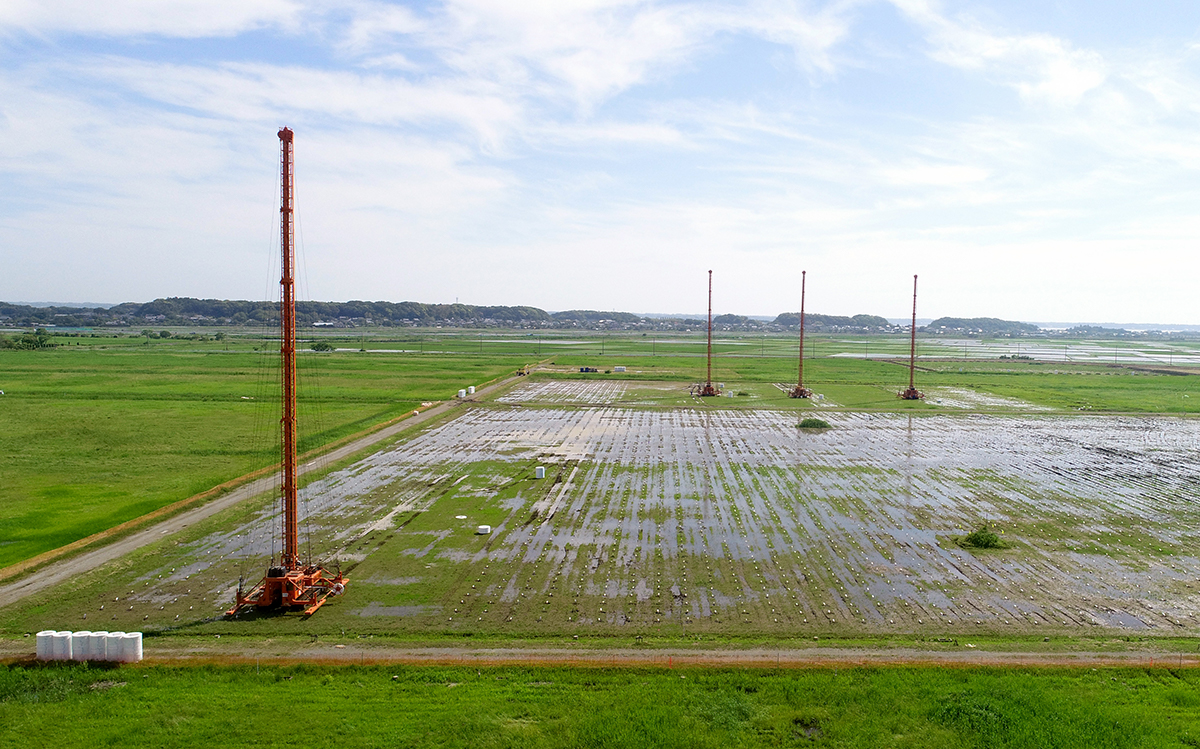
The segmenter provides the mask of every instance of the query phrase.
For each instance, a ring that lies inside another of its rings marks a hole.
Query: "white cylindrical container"
[[[72,653],[72,633],[68,631],[56,631],[52,636],[52,660],[70,660]]]
[[[38,660],[51,660],[53,653],[53,636],[56,632],[52,630],[45,630],[37,633],[37,642],[36,651]]]
[[[467,389],[467,393],[471,395],[475,394],[476,391],[475,386],[469,386]]]
[[[466,390],[461,388],[458,392],[458,399],[462,399],[466,397]]]
[[[95,661],[104,661],[109,660],[107,653],[107,637],[108,633],[104,631],[93,631],[90,636],[90,642],[89,659]]]
[[[480,535],[487,535],[491,533],[492,529],[491,525],[478,525],[476,533]]]
[[[72,650],[71,659],[78,661],[89,660],[91,631],[78,631],[72,633]]]
[[[545,467],[541,466],[535,467],[535,479],[545,479]]]
[[[133,663],[140,662],[143,657],[143,636],[141,632],[131,632],[125,634],[125,642],[123,648],[123,662]]]
[[[118,662],[122,661],[122,656],[125,632],[109,632],[106,638],[106,656],[109,661]]]

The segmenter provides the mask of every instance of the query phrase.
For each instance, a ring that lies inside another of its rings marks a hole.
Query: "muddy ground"
[[[1196,453],[1200,422],[1165,417],[825,414],[833,429],[814,432],[796,429],[794,414],[764,409],[641,409],[623,404],[620,383],[532,382],[311,484],[304,492],[305,543],[315,557],[337,561],[352,574],[348,592],[308,620],[256,617],[234,622],[220,618],[241,578],[256,581],[279,542],[273,503],[265,500],[208,520],[181,535],[2,613],[5,628],[104,628],[190,633],[350,632],[440,637],[476,634],[535,636],[674,634],[741,636],[944,634],[956,636],[1191,636],[1200,624],[1196,584],[1198,492]],[[995,530],[1006,549],[968,550],[958,540],[983,524]],[[547,467],[546,479],[534,479],[535,466]]]

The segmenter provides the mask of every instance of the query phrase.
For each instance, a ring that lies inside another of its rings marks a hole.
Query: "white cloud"
[[[111,58],[93,61],[85,70],[105,86],[118,86],[163,104],[226,120],[279,123],[290,118],[340,121],[349,125],[451,127],[450,133],[467,131],[484,150],[497,150],[523,116],[514,103],[489,82],[458,81],[423,83],[378,73],[263,64],[227,63],[217,67],[153,63]]]
[[[261,294],[261,258],[272,232],[277,123],[297,129],[299,195],[315,298],[368,297],[672,311],[703,309],[703,269],[716,269],[721,311],[767,314],[794,307],[795,275],[807,268],[818,312],[903,314],[913,272],[920,272],[930,313],[1080,319],[1115,265],[1133,288],[1150,290],[1118,316],[1190,321],[1182,279],[1198,270],[1184,250],[1193,244],[1200,96],[1189,49],[1089,49],[1050,34],[1002,31],[920,0],[887,0],[903,10],[898,37],[916,29],[928,43],[917,67],[893,44],[882,63],[857,27],[870,0],[838,2],[492,2],[455,0],[420,8],[365,0],[257,3],[188,5],[116,4],[109,19],[61,3],[44,12],[23,1],[0,8],[0,33],[25,31],[27,53],[0,71],[1,244],[7,255],[0,297],[93,298],[97,282],[123,299],[172,294],[243,296]],[[171,43],[143,44],[145,35],[222,36],[257,29],[304,50],[275,65],[255,54],[229,54],[237,40],[206,47],[206,57],[159,53]],[[926,102],[915,68],[946,88],[969,86],[973,95],[949,108]],[[106,56],[37,41],[62,33],[106,38]],[[721,89],[708,90],[699,72],[731,72]],[[766,67],[778,81],[740,76]],[[1162,268],[1174,269],[1156,293],[1152,286]]]
[[[233,35],[250,30],[271,26],[283,28],[295,26],[304,6],[295,0],[103,0],[7,0],[0,4],[0,30],[17,30],[33,34],[73,33],[94,36],[156,35],[189,38]]]
[[[721,35],[744,34],[792,47],[800,64],[828,72],[833,68],[828,51],[845,37],[849,22],[847,9],[836,3],[822,10],[811,10],[799,3],[776,0],[757,0],[746,3],[667,3],[648,0],[599,0],[513,3],[490,0],[449,0],[439,11],[419,20],[409,13],[382,6],[366,6],[345,36],[346,47],[366,56],[402,44],[418,44],[435,53],[442,64],[459,75],[498,83],[524,95],[561,97],[586,111],[616,94],[651,81],[662,80],[711,47]]]
[[[915,163],[882,169],[882,176],[895,185],[912,186],[928,185],[933,186],[949,187],[984,181],[988,176],[988,170],[966,165],[956,164]]]
[[[1045,34],[1006,34],[994,32],[970,18],[952,18],[940,13],[934,0],[890,0],[906,15],[926,30],[933,59],[962,69],[981,72],[1014,88],[1027,99],[1067,105],[1076,104],[1085,94],[1101,85],[1107,77],[1107,67],[1101,55],[1089,50],[1074,49],[1067,41]]]

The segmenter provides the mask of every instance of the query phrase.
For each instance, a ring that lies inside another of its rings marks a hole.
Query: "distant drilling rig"
[[[908,389],[902,392],[898,393],[898,397],[905,400],[919,400],[924,398],[924,394],[915,388],[915,349],[916,325],[917,281],[918,276],[914,274],[912,320],[910,346],[910,380]]]
[[[281,433],[282,493],[282,552],[277,564],[273,556],[266,575],[249,594],[244,594],[240,580],[234,607],[226,613],[232,616],[251,606],[259,609],[300,610],[308,616],[322,606],[331,595],[338,595],[344,590],[346,579],[340,572],[331,575],[320,565],[301,561],[298,530],[297,407],[295,285],[293,131],[286,127],[279,130],[281,187],[280,230],[282,262],[280,316],[282,399]]]
[[[712,270],[708,270],[708,319],[707,342],[707,372],[705,384],[698,388],[697,394],[702,397],[721,396],[721,390],[714,386],[712,380]]]
[[[803,370],[804,354],[805,306],[805,293],[806,271],[802,271],[802,280],[800,318],[799,360],[797,384],[789,393],[789,397],[796,398],[809,398],[813,395],[812,391],[804,386]]]

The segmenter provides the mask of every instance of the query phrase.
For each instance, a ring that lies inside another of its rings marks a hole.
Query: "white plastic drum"
[[[119,662],[122,660],[122,656],[126,633],[122,632],[109,632],[106,638],[106,656],[109,661]]]
[[[70,660],[72,652],[72,633],[68,631],[56,631],[52,636],[52,649],[51,660]]]
[[[48,630],[37,632],[37,660],[51,660],[53,651],[53,636],[56,631]]]
[[[125,641],[122,652],[123,662],[135,663],[141,661],[143,657],[143,644],[141,632],[131,632],[125,634]]]
[[[72,633],[72,652],[71,659],[78,661],[88,660],[90,656],[90,631],[78,631]]]
[[[93,631],[90,636],[89,659],[95,661],[104,661],[109,660],[107,656],[107,632],[101,631],[97,632]]]

